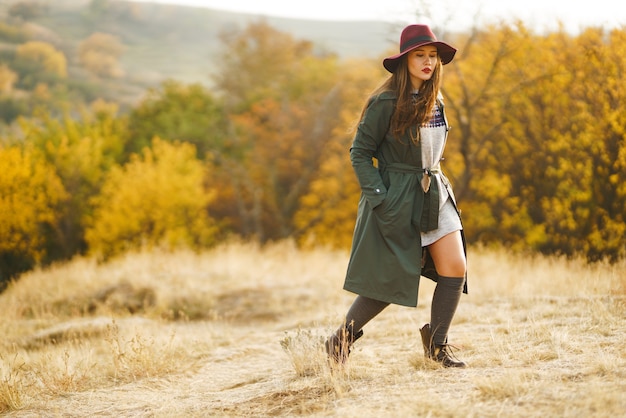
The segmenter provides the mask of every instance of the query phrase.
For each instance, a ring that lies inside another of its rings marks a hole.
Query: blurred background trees
[[[342,60],[261,21],[221,33],[222,51],[217,55],[210,85],[171,79],[146,90],[131,107],[72,75],[83,73],[97,76],[101,86],[127,76],[121,62],[127,41],[102,31],[79,37],[74,49],[35,39],[18,23],[0,23],[0,38],[16,47],[0,50],[0,231],[0,281],[6,281],[35,266],[84,254],[108,257],[146,246],[205,248],[233,236],[265,242],[291,237],[301,245],[349,249],[360,190],[349,162],[348,152],[361,109],[369,93],[387,76],[378,59]],[[624,256],[626,177],[626,86],[621,82],[626,69],[626,30],[588,29],[576,36],[561,32],[539,35],[519,24],[454,35],[449,41],[460,47],[455,61],[444,69],[444,96],[452,128],[443,165],[455,188],[469,242],[506,246],[517,251],[586,256],[589,260],[614,259]],[[11,13],[23,20],[45,15],[46,10],[16,9]],[[95,2],[90,13],[106,13],[115,3]]]
[[[117,78],[123,75],[123,71],[120,66],[119,59],[124,51],[124,47],[117,37],[110,34],[97,32],[92,34],[78,45],[78,60],[85,69],[97,76],[111,78]]]
[[[458,189],[470,240],[502,244],[515,248],[547,253],[584,254],[590,259],[615,258],[625,254],[623,241],[626,211],[620,202],[624,197],[622,187],[625,139],[623,109],[626,102],[626,90],[617,82],[626,69],[626,61],[617,56],[623,53],[624,30],[616,30],[606,33],[601,29],[588,29],[575,38],[562,32],[538,37],[519,24],[516,28],[500,28],[489,33],[475,34],[466,40],[460,60],[446,76],[445,86],[455,124],[460,127],[460,133],[453,133],[446,165]]]
[[[130,161],[122,167],[116,166],[109,171],[98,195],[92,199],[93,209],[85,235],[90,253],[103,257],[118,255],[126,251],[146,247],[165,246],[169,248],[184,248],[201,249],[214,244],[216,231],[214,223],[208,215],[207,209],[216,195],[213,189],[205,189],[204,184],[206,177],[202,163],[196,159],[194,146],[186,143],[169,143],[155,137],[151,147],[144,148],[142,155],[133,154]]]
[[[62,202],[68,197],[60,178],[56,176],[54,167],[46,162],[39,151],[30,146],[20,147],[5,147],[0,144],[0,207],[0,270],[5,280],[17,273],[31,268],[38,263],[52,261],[48,258],[47,249],[55,240],[55,231],[58,227],[62,211]]]

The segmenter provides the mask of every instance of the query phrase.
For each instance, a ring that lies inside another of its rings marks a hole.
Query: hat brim
[[[428,45],[432,45],[436,47],[443,66],[452,61],[457,50],[444,42],[436,41],[434,42],[426,42],[415,45],[408,49],[398,54],[388,57],[383,60],[383,65],[389,72],[394,73],[398,65],[401,58],[408,53],[420,47]]]

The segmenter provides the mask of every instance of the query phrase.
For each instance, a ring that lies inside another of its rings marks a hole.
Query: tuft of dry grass
[[[311,329],[304,330],[299,327],[295,333],[286,333],[285,337],[280,342],[281,346],[288,355],[295,373],[299,377],[315,376],[320,374],[328,365],[328,363],[325,352],[322,350],[325,336],[315,335]]]
[[[101,265],[88,257],[26,274],[1,294],[0,333],[0,412],[8,416],[109,416],[200,417],[275,416],[346,417],[379,416],[471,417],[616,416],[626,409],[623,393],[626,389],[626,262],[586,264],[584,260],[512,255],[506,251],[469,247],[469,294],[463,296],[449,336],[458,357],[470,366],[464,370],[450,370],[424,358],[419,329],[429,319],[433,282],[422,279],[417,309],[391,305],[366,326],[345,367],[330,367],[322,342],[340,323],[355,295],[341,291],[348,253],[323,249],[301,251],[290,241],[263,246],[235,241],[202,253],[187,251],[130,253]]]
[[[23,374],[24,362],[15,355],[7,361],[4,356],[0,356],[0,360],[3,366],[0,370],[2,373],[0,376],[0,412],[4,412],[14,410],[19,410],[23,405],[23,395],[26,389]]]
[[[107,334],[105,339],[110,349],[113,367],[113,383],[123,383],[172,374],[176,372],[182,365],[177,361],[182,357],[175,355],[179,348],[174,346],[175,333],[170,334],[166,340],[157,341],[156,337],[149,335],[145,335],[140,332],[131,335],[129,339],[123,337],[120,332],[120,328],[114,320],[107,328]]]

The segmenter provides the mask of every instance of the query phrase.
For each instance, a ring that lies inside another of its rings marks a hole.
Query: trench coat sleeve
[[[360,122],[350,150],[351,163],[355,171],[363,195],[373,209],[382,203],[386,196],[387,190],[377,168],[373,164],[373,160],[380,145],[383,141],[389,129],[390,121],[394,108],[393,96],[384,94],[371,98]]]

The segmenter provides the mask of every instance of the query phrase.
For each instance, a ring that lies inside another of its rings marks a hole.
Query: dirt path
[[[120,386],[66,395],[46,402],[47,416],[82,417],[88,416],[109,417],[147,416],[152,417],[328,416],[355,417],[394,416],[534,417],[545,416],[617,416],[626,409],[626,378],[625,321],[610,315],[612,301],[608,300],[550,298],[542,300],[501,300],[480,304],[466,303],[460,310],[460,323],[455,325],[454,337],[461,347],[459,355],[472,366],[464,370],[440,369],[423,360],[418,338],[419,320],[427,314],[426,308],[409,309],[392,307],[367,328],[366,336],[355,346],[348,371],[332,374],[320,368],[310,376],[297,376],[290,358],[279,342],[287,335],[295,336],[292,325],[270,323],[249,325],[213,324],[209,334],[205,323],[186,324],[181,336],[195,335],[200,341],[208,335],[223,337],[210,353],[204,353],[194,368],[186,372],[155,379],[146,379]],[[309,336],[311,345],[325,330],[318,327]],[[12,413],[14,417],[42,416],[25,410]],[[317,352],[310,349],[311,363],[320,362]]]

